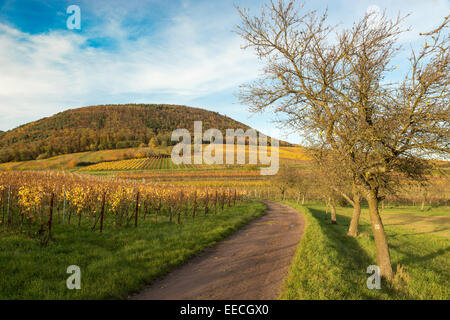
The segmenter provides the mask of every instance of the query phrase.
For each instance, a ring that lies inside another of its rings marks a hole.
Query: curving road
[[[267,207],[265,215],[257,219],[225,240],[210,248],[166,276],[147,287],[139,293],[129,297],[130,299],[143,300],[195,300],[200,299],[223,300],[237,299],[241,300],[255,299],[260,300],[277,299],[280,293],[282,282],[287,273],[298,243],[301,239],[306,221],[299,212],[288,206],[280,203],[264,201]]]

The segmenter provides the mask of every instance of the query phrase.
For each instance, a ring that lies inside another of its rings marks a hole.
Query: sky
[[[245,105],[238,104],[239,86],[258,78],[264,65],[251,50],[241,50],[242,40],[232,31],[239,22],[235,4],[256,14],[266,1],[246,0],[88,0],[84,1],[64,0],[0,0],[0,130],[6,131],[28,122],[37,120],[68,109],[98,104],[159,103],[186,105],[219,112],[244,123],[266,134],[295,143],[301,143],[301,136],[275,127],[273,113],[251,114]],[[410,15],[404,25],[412,29],[399,39],[405,49],[394,62],[403,70],[407,67],[406,49],[419,43],[419,32],[427,32],[439,25],[450,11],[450,0],[304,0],[305,10],[315,9],[321,12],[328,7],[330,23],[344,27],[361,18],[368,9],[379,8],[394,18],[398,13]],[[68,29],[67,20],[73,14],[66,9],[73,4],[80,8],[81,20],[80,29]]]

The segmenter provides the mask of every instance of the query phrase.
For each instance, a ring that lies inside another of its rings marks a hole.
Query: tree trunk
[[[334,201],[333,200],[330,202],[331,210],[331,220],[332,224],[337,224],[336,217],[336,209]]]
[[[381,276],[388,280],[392,280],[393,276],[393,272],[391,264],[390,254],[387,239],[382,222],[378,209],[378,200],[377,195],[375,190],[369,190],[367,199],[369,206],[369,212],[372,229],[374,236],[376,249],[377,263],[380,269]]]
[[[353,213],[347,235],[349,236],[356,237],[358,232],[358,228],[361,210],[360,201],[361,201],[361,197],[360,195],[356,193],[353,197]]]

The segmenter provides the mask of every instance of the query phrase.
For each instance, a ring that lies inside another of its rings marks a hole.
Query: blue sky
[[[233,4],[248,8],[255,14],[265,1],[245,0],[182,0],[156,1],[134,0],[70,1],[0,0],[0,130],[8,130],[22,124],[72,108],[98,104],[137,103],[173,103],[214,110],[247,124],[265,133],[294,142],[301,142],[301,138],[293,134],[286,136],[287,132],[275,130],[271,114],[251,115],[246,107],[239,104],[236,97],[239,85],[255,79],[263,66],[251,51],[240,50],[241,39],[230,30],[240,21]],[[401,42],[406,46],[418,44],[418,32],[432,30],[450,11],[450,1],[446,0],[365,0],[361,1],[341,0],[305,0],[305,8],[321,11],[328,7],[330,23],[346,26],[363,16],[368,7],[374,5],[387,10],[387,15],[394,16],[398,13],[412,13],[404,25],[413,27],[410,32],[401,37]],[[81,10],[81,30],[67,30],[66,21],[69,16],[66,12],[69,5],[78,5]],[[406,69],[405,52],[394,63]]]

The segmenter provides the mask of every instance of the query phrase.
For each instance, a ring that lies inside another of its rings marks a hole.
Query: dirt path
[[[232,236],[194,258],[162,279],[157,281],[139,293],[129,297],[130,299],[147,300],[165,300],[180,299],[184,300],[209,299],[225,300],[232,299],[274,299],[278,298],[283,280],[287,273],[298,243],[302,236],[305,224],[304,218],[295,210],[285,205],[273,202],[264,202],[268,208],[264,216],[255,220]]]

